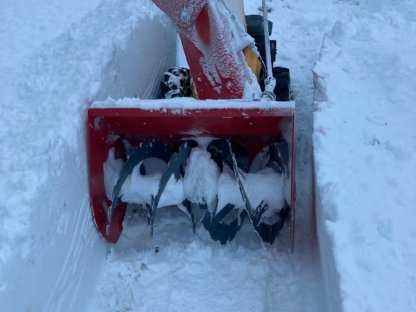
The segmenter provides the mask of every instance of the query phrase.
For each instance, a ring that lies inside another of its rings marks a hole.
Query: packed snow
[[[200,147],[195,147],[190,154],[184,172],[184,177],[176,179],[172,174],[163,190],[157,208],[161,208],[169,206],[180,206],[185,199],[197,204],[207,204],[210,211],[215,208],[217,213],[230,202],[237,209],[244,209],[245,205],[236,179],[231,167],[225,166],[224,171],[220,173],[218,166],[211,158],[211,154],[207,151]],[[282,174],[278,174],[272,168],[263,168],[257,172],[239,173],[242,177],[242,182],[247,193],[248,198],[253,207],[257,207],[262,203],[269,207],[263,215],[264,219],[276,215],[284,205],[284,201],[290,202],[290,194],[285,193],[289,179]],[[158,171],[154,172],[146,171],[146,176],[140,172],[143,161],[136,165],[121,187],[120,197],[123,202],[142,206],[151,205],[159,190],[162,175],[167,166],[161,159],[147,159],[149,166],[156,167],[152,163],[157,162]],[[113,197],[113,190],[117,182],[119,173],[123,164],[122,159],[114,159],[114,150],[110,149],[107,161],[104,164],[104,178],[107,197],[110,201]]]
[[[202,148],[198,148],[191,151],[187,165],[183,182],[184,196],[192,202],[197,203],[207,203],[209,207],[213,204],[218,193],[218,189],[221,189],[221,185],[219,185],[219,180],[220,174],[219,169],[216,164],[211,158],[211,154]]]
[[[220,246],[200,227],[193,233],[191,223],[177,211],[162,208],[155,221],[154,238],[150,240],[145,215],[131,209],[125,219],[123,236],[117,245],[109,245],[100,238],[93,223],[89,206],[85,129],[86,110],[93,104],[129,102],[131,106],[156,96],[163,71],[175,64],[176,32],[170,20],[148,0],[39,1],[3,0],[0,4],[0,106],[3,114],[0,120],[0,176],[0,303],[3,311],[214,311],[416,311],[416,267],[415,190],[416,154],[416,135],[413,123],[416,119],[416,8],[414,0],[269,0],[269,17],[274,23],[272,36],[278,43],[277,65],[290,67],[296,108],[297,154],[296,165],[297,201],[295,253],[287,251],[287,228],[274,246],[263,246],[255,234],[244,226],[231,244]],[[259,14],[260,1],[246,0],[246,14]],[[107,180],[107,194],[114,183],[114,177]]]

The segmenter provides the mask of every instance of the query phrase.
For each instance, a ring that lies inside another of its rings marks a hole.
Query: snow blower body
[[[259,58],[253,38],[246,34],[244,25],[236,19],[229,7],[222,1],[204,0],[154,0],[155,4],[167,14],[177,26],[190,70],[190,83],[194,98],[180,97],[173,99],[141,100],[131,99],[127,108],[119,101],[114,101],[114,107],[95,105],[88,110],[89,183],[91,204],[94,221],[101,236],[110,243],[117,243],[122,231],[123,221],[128,205],[132,204],[146,211],[152,235],[155,215],[160,207],[179,208],[190,221],[194,230],[196,226],[195,209],[203,213],[200,222],[213,239],[224,244],[233,239],[245,220],[251,223],[255,231],[264,242],[273,243],[279,232],[288,223],[292,252],[294,247],[295,190],[294,169],[295,145],[294,134],[294,102],[269,100],[263,97],[253,66],[247,65],[249,52]],[[175,74],[184,72],[172,70],[167,74],[161,86],[170,88],[169,98],[184,94],[176,91],[182,87],[186,78]],[[276,82],[274,90],[278,99],[283,85],[288,82],[288,71],[280,68],[274,68]],[[172,81],[180,82],[177,86]]]

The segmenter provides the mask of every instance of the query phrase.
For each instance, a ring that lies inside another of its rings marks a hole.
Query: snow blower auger
[[[260,27],[264,27],[263,37],[252,21],[258,22],[258,18],[244,18],[243,1],[228,1],[228,6],[221,0],[154,0],[155,4],[167,14],[177,26],[190,70],[169,70],[161,84],[163,99],[153,100],[129,99],[96,103],[88,111],[89,180],[91,204],[94,220],[99,232],[105,240],[114,244],[119,239],[127,206],[131,204],[146,211],[151,235],[158,209],[177,207],[186,215],[195,231],[197,215],[201,215],[201,223],[213,239],[223,244],[232,240],[247,219],[261,240],[271,244],[289,220],[290,246],[294,249],[295,190],[294,171],[295,156],[294,123],[294,103],[288,100],[289,74],[287,69],[272,66],[271,51],[275,51],[269,40],[271,26],[264,8]],[[258,53],[257,47],[263,47],[263,53]],[[245,26],[252,35],[246,35]],[[184,97],[192,94],[197,98]],[[265,82],[260,88],[259,81]]]

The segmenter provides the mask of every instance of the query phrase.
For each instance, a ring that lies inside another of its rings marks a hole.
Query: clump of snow
[[[284,175],[278,174],[271,168],[266,168],[256,173],[250,173],[245,176],[242,182],[247,190],[247,195],[253,207],[259,206],[261,202],[268,205],[269,209],[262,215],[266,218],[271,217],[277,213],[284,205],[285,196],[285,185],[286,179]]]
[[[218,185],[219,183],[218,192],[218,202],[217,207],[218,205],[217,212],[219,212],[223,208],[229,203],[233,203],[237,208],[242,209],[245,207],[239,188],[237,180],[236,180],[233,172],[228,166],[224,166],[224,172],[222,172],[219,178]]]
[[[184,191],[186,198],[195,203],[207,204],[209,208],[216,204],[215,203],[218,191],[219,169],[217,165],[211,158],[211,153],[199,148],[194,148],[189,157],[183,183]]]
[[[122,187],[121,193],[123,201],[128,203],[147,204],[151,204],[152,200],[156,195],[158,191],[160,178],[161,178],[161,173],[157,173],[149,175],[141,175],[139,170],[140,164],[133,169],[133,170],[124,183]]]
[[[141,163],[134,167],[132,173],[127,178],[123,185],[120,193],[122,201],[128,203],[133,203],[141,205],[151,205],[158,192],[161,178],[163,173],[162,171],[155,172],[150,174],[144,175],[140,174],[140,169]],[[172,175],[165,188],[159,201],[158,209],[167,206],[177,206],[181,204],[185,198],[183,190],[183,181],[174,179],[176,178]],[[113,188],[115,183],[110,187]]]
[[[265,168],[256,173],[240,173],[242,178],[242,182],[248,198],[253,208],[255,208],[262,203],[267,204],[269,207],[263,215],[264,218],[268,218],[276,215],[279,210],[284,206],[286,178],[282,175],[276,173],[270,168]],[[240,209],[244,209],[245,205],[239,189],[238,183],[234,176],[234,174],[227,166],[222,174],[220,175],[218,191],[218,211],[225,207],[226,204],[231,203]]]
[[[179,206],[180,207],[185,198],[183,183],[182,179],[176,180],[177,179],[173,176],[172,176],[169,181],[163,192],[159,202],[159,207],[163,207],[173,205]]]

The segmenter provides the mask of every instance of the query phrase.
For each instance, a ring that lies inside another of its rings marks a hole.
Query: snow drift
[[[346,17],[338,20],[324,39],[319,60],[314,69],[316,111],[314,115],[314,151],[316,170],[319,234],[322,257],[326,262],[326,276],[331,285],[340,285],[333,288],[331,297],[340,304],[343,311],[416,311],[416,300],[413,293],[416,288],[416,271],[414,263],[416,256],[416,231],[414,225],[416,214],[414,207],[416,200],[414,176],[416,169],[415,153],[416,143],[414,123],[416,116],[414,101],[416,97],[416,73],[415,6],[411,1],[387,2],[370,1],[350,8]]]
[[[33,30],[27,32],[22,28],[10,29],[18,39],[43,43],[24,50],[27,54],[22,53],[13,57],[13,52],[6,48],[0,65],[3,70],[0,81],[4,93],[1,102],[3,116],[0,131],[2,160],[0,164],[1,179],[0,242],[0,301],[4,310],[69,311],[82,310],[93,286],[96,274],[105,256],[105,245],[100,241],[91,220],[88,195],[84,128],[86,109],[93,100],[126,96],[154,97],[159,87],[148,82],[160,80],[163,70],[175,63],[175,33],[168,20],[150,1],[104,1],[97,5],[94,1],[89,7],[70,3],[63,4],[33,5],[33,10],[42,16],[46,16],[44,10],[56,13],[44,21],[44,28],[53,30],[47,37]],[[2,10],[2,17],[12,19],[18,16],[13,10]],[[57,11],[68,14],[55,28]],[[2,39],[1,44],[9,47]],[[16,297],[16,293],[25,295]]]

